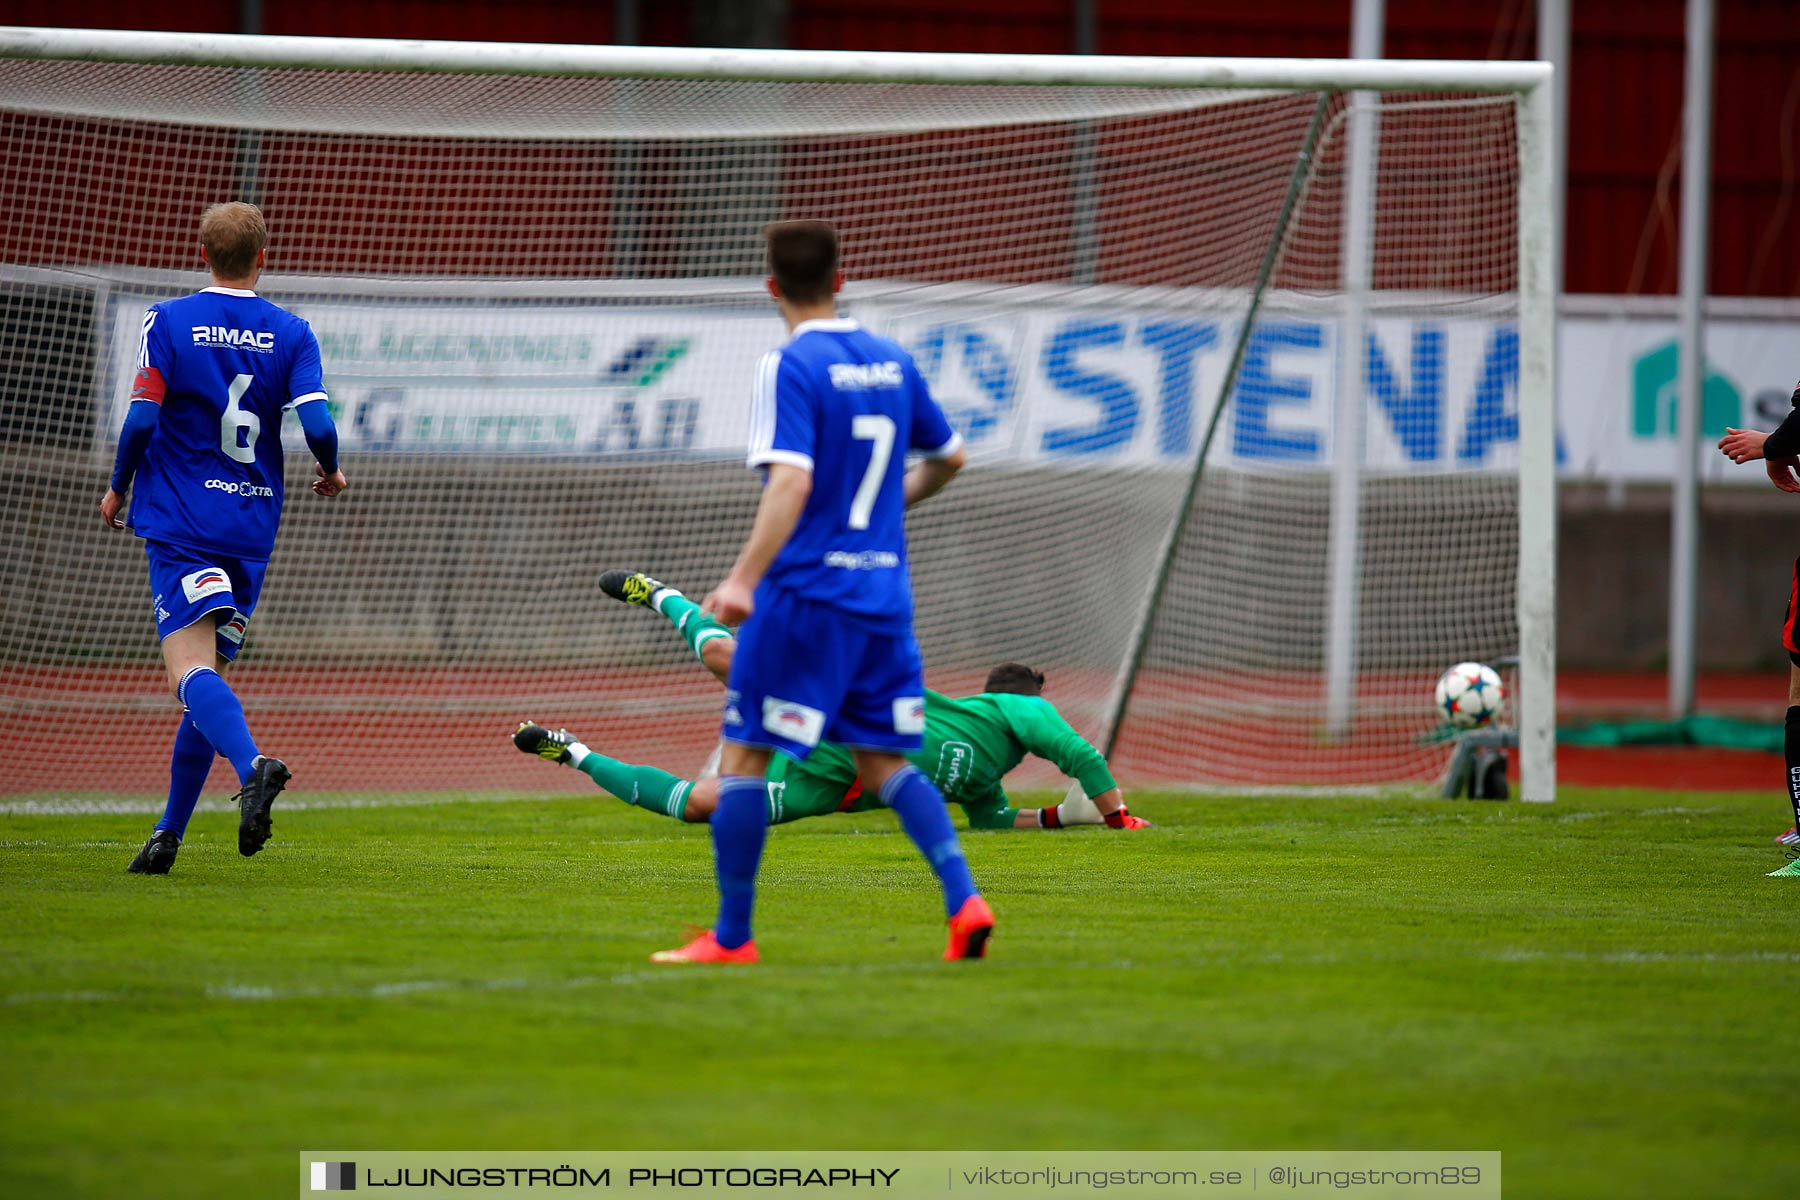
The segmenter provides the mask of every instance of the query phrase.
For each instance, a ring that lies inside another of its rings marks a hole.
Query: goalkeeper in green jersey
[[[1041,692],[1045,676],[1021,664],[1004,664],[990,672],[983,694],[961,699],[926,692],[924,744],[909,760],[938,786],[947,800],[963,807],[972,829],[1054,829],[1074,824],[1101,824],[1120,829],[1144,829],[1150,823],[1130,814],[1103,756],[1075,732]],[[707,822],[716,806],[717,779],[687,780],[653,767],[623,763],[593,751],[572,734],[525,721],[513,736],[518,750],[580,769],[603,789],[627,803],[688,822]],[[851,752],[826,741],[802,763],[777,753],[768,770],[768,821],[775,824],[836,812],[858,812],[880,807],[879,797],[863,789]],[[603,591],[627,603],[650,608],[669,620],[708,670],[725,682],[736,646],[732,633],[682,593],[638,572],[608,571],[600,580]],[[1045,758],[1079,783],[1092,804],[1066,801],[1057,807],[1019,809],[1009,804],[1002,778],[1029,753]]]

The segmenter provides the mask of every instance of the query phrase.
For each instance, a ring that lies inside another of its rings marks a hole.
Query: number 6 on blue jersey
[[[235,461],[246,464],[254,463],[256,457],[255,444],[262,430],[262,422],[258,414],[240,408],[240,401],[252,385],[254,377],[249,374],[237,374],[228,389],[228,403],[221,417],[221,450]]]

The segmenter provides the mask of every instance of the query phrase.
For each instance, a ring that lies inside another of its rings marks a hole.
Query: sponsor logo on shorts
[[[156,620],[160,622],[169,620],[171,615],[169,611],[165,608],[158,606],[156,609]]]
[[[765,731],[805,746],[812,747],[817,745],[823,734],[824,714],[820,710],[771,696],[763,699],[762,724]]]
[[[215,490],[248,498],[273,498],[273,487],[262,485],[257,485],[246,482],[228,481],[214,478],[206,480],[204,487],[209,490]]]
[[[193,326],[191,330],[193,345],[202,347],[220,349],[240,349],[260,353],[273,353],[275,349],[275,335],[268,331],[243,330],[220,326]]]
[[[924,733],[926,726],[925,706],[923,697],[902,697],[893,701],[893,716],[895,733],[903,735],[919,735]]]
[[[833,388],[840,390],[863,390],[900,387],[903,382],[902,368],[898,360],[869,364],[835,363],[829,366],[829,375]]]
[[[723,718],[723,723],[728,726],[741,726],[745,724],[739,705],[741,697],[740,692],[734,689],[727,689]]]
[[[890,569],[900,567],[900,558],[898,554],[890,551],[869,551],[853,552],[833,551],[824,555],[823,564],[828,567],[852,570],[863,570]]]
[[[226,573],[217,568],[204,568],[184,576],[181,581],[184,594],[189,603],[196,602],[210,596],[221,594],[230,594],[232,589],[230,580]]]
[[[247,617],[242,612],[234,612],[229,619],[219,626],[218,632],[221,637],[235,645],[242,646],[247,628]]]
[[[934,776],[934,781],[947,798],[957,794],[969,778],[974,757],[974,749],[969,743],[945,742],[941,748],[939,761]]]

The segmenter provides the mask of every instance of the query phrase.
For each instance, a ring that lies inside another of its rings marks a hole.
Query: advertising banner
[[[345,452],[729,458],[743,453],[755,362],[786,337],[773,307],[413,300],[312,300],[292,304],[317,335]],[[887,300],[856,304],[856,316],[909,350],[978,462],[997,464],[1182,469],[1202,440],[1240,332],[1239,317],[1185,309],[1112,311],[1085,305]],[[1510,469],[1517,463],[1518,332],[1513,321],[1487,316],[1382,316],[1369,318],[1361,357],[1366,469],[1379,473],[1429,474]],[[1671,479],[1674,464],[1675,326],[1671,318],[1578,316],[1560,322],[1559,462],[1564,479],[1652,481]],[[1247,340],[1233,398],[1218,431],[1209,462],[1250,472],[1330,470],[1346,354],[1337,317],[1266,310]],[[1770,429],[1783,418],[1800,364],[1800,328],[1773,322],[1739,320],[1710,323],[1704,435],[1715,441],[1727,425]],[[113,302],[111,434],[121,421],[146,298]],[[1761,474],[1703,455],[1705,478],[1760,484]]]

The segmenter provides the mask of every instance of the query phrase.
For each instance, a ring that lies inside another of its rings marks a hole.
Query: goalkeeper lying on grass
[[[936,783],[947,799],[965,809],[971,829],[1055,829],[1071,824],[1103,823],[1115,829],[1141,829],[1150,823],[1131,815],[1102,755],[1070,727],[1053,705],[1040,696],[1044,675],[1018,664],[1005,664],[991,671],[983,694],[958,700],[927,691],[925,744],[909,760]],[[619,762],[591,750],[574,735],[526,721],[514,735],[514,744],[523,752],[575,767],[606,791],[629,804],[688,822],[708,822],[717,802],[717,779],[684,780],[656,768]],[[768,770],[768,821],[773,824],[840,811],[857,812],[880,807],[879,797],[864,791],[850,752],[827,741],[802,763],[777,753]],[[669,620],[701,661],[722,683],[727,677],[736,645],[732,632],[680,592],[642,574],[610,570],[599,581],[605,593],[627,603],[651,608]],[[1030,753],[1043,757],[1080,783],[1093,806],[1067,803],[1051,808],[1018,809],[1009,805],[1001,779]]]

